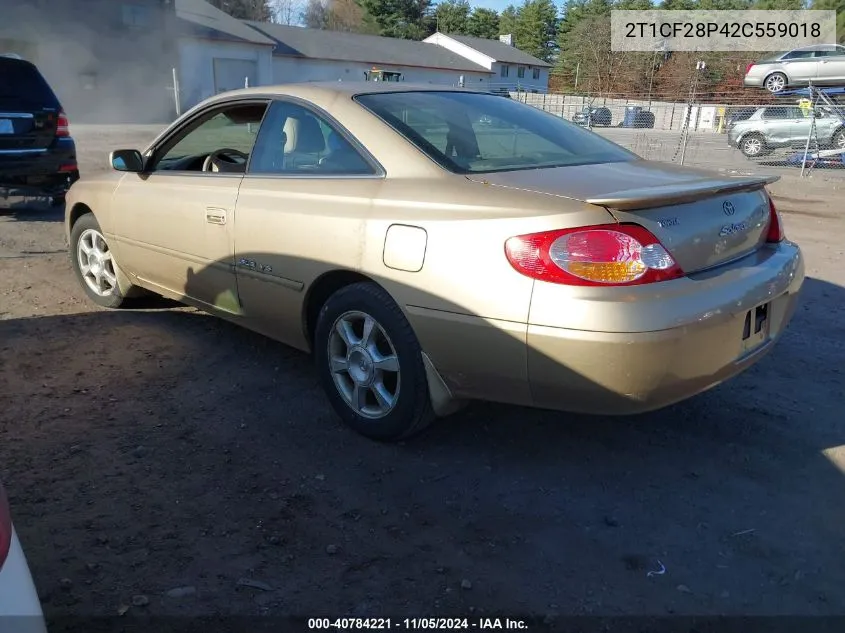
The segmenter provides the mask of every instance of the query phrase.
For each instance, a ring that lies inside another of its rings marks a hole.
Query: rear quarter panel
[[[404,311],[426,353],[455,395],[530,404],[531,399],[527,378],[527,324],[534,281],[514,270],[506,258],[504,244],[509,237],[533,232],[614,221],[606,210],[548,195],[499,188],[469,181],[460,175],[429,180],[413,179],[385,179],[365,227],[365,242],[361,270],[381,283]],[[417,271],[392,269],[385,262],[385,237],[390,226],[398,224],[422,229],[425,233],[423,266]]]

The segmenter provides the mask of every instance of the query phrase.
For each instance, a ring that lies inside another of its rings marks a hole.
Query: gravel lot
[[[0,212],[0,476],[7,486],[16,523],[53,630],[69,630],[64,615],[100,616],[261,614],[415,616],[488,614],[554,616],[581,615],[829,615],[845,613],[845,532],[845,427],[843,381],[845,350],[845,225],[841,210],[842,173],[826,172],[800,182],[794,169],[771,168],[785,177],[774,186],[790,237],[804,246],[808,273],[802,305],[781,344],[765,361],[728,384],[667,410],[626,419],[576,416],[480,403],[404,445],[378,446],[341,427],[329,409],[306,356],[194,310],[159,301],[132,311],[104,311],[87,302],[72,276],[58,212],[22,202]],[[105,168],[108,148],[140,145],[157,129],[75,126],[84,174]],[[713,158],[722,169],[747,168],[749,161],[730,163]]]

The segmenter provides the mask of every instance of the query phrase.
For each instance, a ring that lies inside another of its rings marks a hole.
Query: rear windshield
[[[581,165],[636,160],[637,156],[596,134],[537,108],[495,95],[452,91],[410,91],[363,94],[355,98],[360,104],[381,118],[435,161],[455,173],[481,173]]]
[[[58,104],[57,98],[46,81],[34,65],[25,61],[9,58],[0,57],[0,103],[7,105],[16,104],[56,108]]]

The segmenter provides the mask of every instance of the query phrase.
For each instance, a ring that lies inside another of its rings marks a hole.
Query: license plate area
[[[13,123],[11,119],[6,119],[0,118],[0,134],[4,134],[9,135],[14,134],[14,128]]]
[[[770,323],[770,303],[764,303],[746,312],[743,322],[741,344],[741,354],[745,354],[761,346],[769,339]]]

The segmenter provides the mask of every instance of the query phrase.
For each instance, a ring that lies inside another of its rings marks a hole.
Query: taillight
[[[773,200],[769,195],[769,226],[766,239],[767,243],[777,243],[782,242],[785,238],[782,222]]]
[[[0,569],[5,562],[9,552],[11,542],[12,530],[12,525],[10,512],[8,502],[5,491],[1,483],[0,486]]]
[[[747,75],[755,64],[756,63],[752,62],[748,64],[746,68],[745,75]]]
[[[637,285],[675,279],[685,274],[655,236],[644,227],[634,224],[609,224],[571,229],[558,230],[512,237],[506,241],[505,250],[509,262],[519,272],[535,279],[555,283],[584,286]]]
[[[57,119],[57,125],[55,135],[57,137],[70,137],[69,126],[69,121],[67,116],[64,112],[60,112]]]

